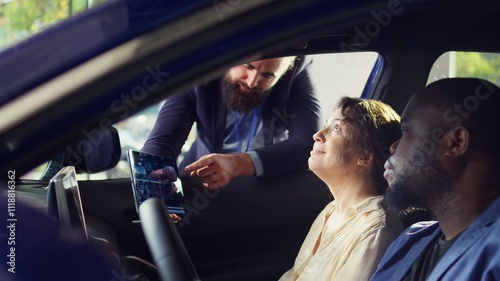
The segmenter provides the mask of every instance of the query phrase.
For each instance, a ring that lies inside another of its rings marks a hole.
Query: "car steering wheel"
[[[200,280],[179,233],[162,201],[157,198],[149,198],[142,203],[139,208],[139,215],[143,231],[150,251],[154,261],[158,269],[161,280],[166,281],[176,280],[181,281],[189,281]]]

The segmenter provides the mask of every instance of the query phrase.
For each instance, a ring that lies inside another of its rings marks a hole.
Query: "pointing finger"
[[[211,157],[207,157],[205,156],[185,167],[184,172],[186,173],[190,173],[196,170],[203,168],[212,164],[213,163],[213,159]]]

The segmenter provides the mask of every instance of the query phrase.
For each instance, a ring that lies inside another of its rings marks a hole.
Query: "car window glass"
[[[451,52],[446,52],[438,58],[431,69],[427,83],[428,84],[437,80],[450,77],[462,77],[481,78],[489,81],[499,86],[500,86],[500,54],[496,53],[472,52],[457,52],[453,51]]]
[[[367,52],[363,53],[349,53],[312,55],[313,62],[310,69],[310,74],[312,82],[315,86],[322,108],[323,120],[326,120],[341,96],[345,96],[360,97],[379,55],[373,52]],[[95,180],[115,178],[126,178],[130,177],[125,151],[132,148],[140,151],[156,121],[156,117],[163,103],[163,101],[126,119],[113,125],[117,129],[119,133],[122,150],[122,156],[119,162],[115,168],[101,173],[89,175],[76,175],[81,180]],[[182,153],[178,159],[179,163],[182,160],[183,154],[188,151],[196,136],[195,123],[186,143],[182,149]],[[44,168],[44,164],[26,175],[22,178],[38,179]]]

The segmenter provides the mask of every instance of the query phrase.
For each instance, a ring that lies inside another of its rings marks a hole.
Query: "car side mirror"
[[[41,180],[50,180],[63,166],[74,166],[77,173],[98,173],[115,167],[120,159],[121,155],[121,146],[117,129],[111,126],[103,130],[93,130],[91,134],[86,134],[84,138],[79,140],[72,144],[68,145],[59,153],[49,160],[46,168],[42,175]]]

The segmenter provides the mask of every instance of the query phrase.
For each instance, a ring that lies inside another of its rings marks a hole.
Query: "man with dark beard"
[[[173,158],[178,157],[194,122],[196,122],[196,139],[179,165],[180,171],[201,177],[206,188],[212,189],[224,186],[234,177],[248,175],[269,176],[284,172],[302,169],[307,169],[307,161],[313,142],[310,136],[320,128],[320,106],[306,68],[311,64],[305,57],[285,57],[256,61],[236,66],[228,70],[225,75],[205,84],[197,85],[185,93],[173,96],[166,101],[159,114],[155,126],[141,151]]]
[[[388,206],[398,212],[408,207],[426,208],[432,212],[438,221],[416,223],[406,230],[387,250],[371,280],[500,280],[500,161],[500,147],[497,142],[496,129],[500,123],[500,89],[492,83],[480,79],[466,78],[448,78],[433,83],[416,93],[408,103],[402,115],[402,137],[390,147],[391,156],[386,162],[384,175],[389,184],[385,199]]]

